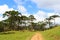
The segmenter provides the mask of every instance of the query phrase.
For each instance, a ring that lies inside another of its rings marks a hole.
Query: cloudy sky
[[[55,15],[60,15],[59,12],[60,14],[60,0],[0,0],[0,21],[6,19],[8,17],[2,18],[2,14],[6,11],[14,10],[18,10],[20,12],[24,15],[29,16],[30,14],[34,15],[34,16],[37,20],[35,21],[43,21],[44,19],[45,18],[46,18],[52,15],[57,14]],[[59,22],[57,20],[59,20],[59,18],[56,19],[57,22]]]

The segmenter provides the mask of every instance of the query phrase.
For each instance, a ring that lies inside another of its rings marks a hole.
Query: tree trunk
[[[50,28],[50,20],[48,20],[49,26]]]
[[[54,20],[54,27],[55,25],[55,18]]]

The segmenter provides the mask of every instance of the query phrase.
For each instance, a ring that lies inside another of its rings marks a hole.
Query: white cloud
[[[33,14],[35,18],[37,19],[37,21],[43,21],[46,18],[53,15],[60,15],[59,12],[60,12],[60,0],[30,0],[31,1],[37,4],[36,4],[38,8],[45,8],[45,9],[51,9],[54,10],[55,12],[52,13],[47,13],[43,11],[40,11],[41,10],[37,11],[37,13]],[[27,3],[29,0],[14,0],[18,6],[18,11],[21,12],[23,15],[29,16],[30,14],[27,12],[27,9],[24,6],[22,6],[23,4]],[[56,18],[56,23],[58,19]],[[31,7],[30,5],[29,7]],[[57,13],[56,12],[57,12]],[[59,21],[60,22],[60,21]]]
[[[9,8],[8,5],[4,4],[5,5],[0,5],[0,14],[2,14],[6,11],[13,10],[13,8]]]
[[[7,17],[3,18],[2,14],[6,11],[14,10],[12,9],[14,8],[9,8],[8,5],[4,4],[5,5],[0,5],[0,15],[1,13],[0,17],[0,21],[5,20],[3,19],[7,19]]]
[[[17,5],[17,7],[18,11],[22,13],[22,15],[30,16],[28,15],[30,15],[27,11],[27,9],[22,5],[28,2],[30,0],[14,0],[14,1]]]
[[[60,24],[60,18],[58,17],[59,18],[55,18],[55,22],[56,24]]]
[[[23,12],[27,12],[26,8],[23,6],[19,5],[18,7],[18,11],[19,9],[21,13],[22,12],[23,14]]]
[[[37,8],[46,8],[54,10],[56,12],[60,12],[60,0],[30,0],[35,3],[37,3],[35,4],[39,7]]]
[[[27,11],[27,10],[24,6],[20,5],[18,7],[18,11],[22,13],[22,15],[30,16],[28,15],[30,15]]]
[[[59,15],[60,17],[60,13],[47,13],[47,15],[48,17],[54,15]]]
[[[4,20],[8,18],[7,15],[4,19],[3,16],[0,16],[0,21]]]
[[[53,15],[60,15],[59,13],[47,13],[43,11],[40,11],[40,9],[37,13],[33,14],[36,19],[35,23],[36,22],[40,21],[44,21],[44,19],[49,17]],[[60,21],[57,20],[60,20],[60,18],[55,18],[55,22],[56,24],[60,24]],[[51,20],[51,22],[54,22],[54,20]]]
[[[30,0],[13,0],[19,5],[20,5],[24,4],[28,1]]]
[[[47,16],[45,12],[39,10],[35,15],[34,13],[34,17],[38,20],[36,21],[43,21],[46,17]]]
[[[18,11],[22,13],[22,15],[30,16],[29,15],[31,14],[27,12],[27,9],[22,5],[28,2],[30,0],[14,0],[14,1],[17,5],[17,7]]]

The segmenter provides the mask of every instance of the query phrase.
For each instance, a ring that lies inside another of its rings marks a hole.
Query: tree
[[[18,16],[22,14],[17,11],[11,10],[13,11],[6,11],[3,15],[3,17],[7,16],[8,17],[7,21],[8,20],[10,28],[14,30],[16,27],[17,29],[16,24],[17,22],[19,25],[20,17],[21,16]]]
[[[45,29],[45,25],[46,27],[47,23],[43,21],[39,22],[38,23],[39,30],[40,30],[44,31]]]
[[[21,19],[22,24],[24,24],[26,25],[22,25],[27,29],[26,23],[27,25],[28,17],[23,15],[22,14]]]
[[[9,28],[7,23],[3,22],[5,21],[0,21],[0,32],[3,32],[8,31],[8,27]]]
[[[30,25],[32,31],[33,28],[33,21],[36,20],[33,15],[30,15],[29,18],[31,26]]]
[[[49,25],[50,28],[50,22],[51,24],[50,20],[53,18],[50,17],[45,19],[47,20],[47,22]]]
[[[32,15],[30,15],[29,18],[29,19],[32,23],[34,19],[35,20],[34,16]]]
[[[51,15],[53,16],[49,16],[53,19],[54,19],[54,26],[55,24],[55,19],[53,18],[60,17],[59,15]]]
[[[0,22],[0,32],[4,31],[4,27],[3,22]]]

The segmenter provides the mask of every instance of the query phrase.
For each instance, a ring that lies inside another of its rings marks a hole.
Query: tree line
[[[59,15],[53,15],[48,18],[45,18],[45,21],[41,21],[36,23],[33,21],[37,19],[32,15],[29,15],[29,17],[26,16],[21,14],[20,12],[13,10],[11,11],[7,11],[4,13],[3,14],[3,18],[8,17],[7,19],[0,21],[0,32],[9,31],[14,30],[18,30],[16,31],[21,30],[23,31],[24,30],[36,31],[37,30],[42,31],[46,29],[45,27],[48,23],[49,25],[49,27],[52,28],[50,25],[53,24],[49,21],[53,19],[55,21],[55,19],[53,18],[60,17]],[[55,24],[55,22],[53,23]],[[47,27],[47,29],[48,29],[48,28]]]

